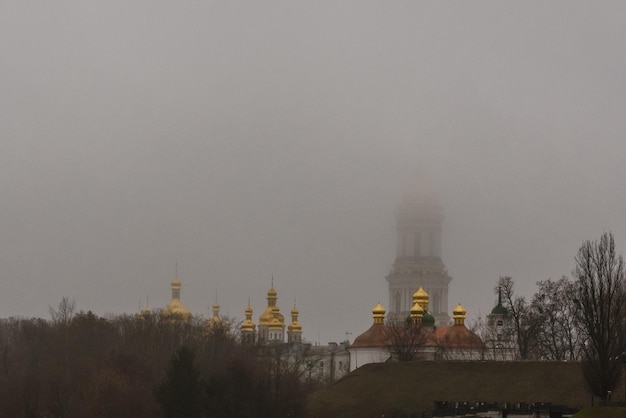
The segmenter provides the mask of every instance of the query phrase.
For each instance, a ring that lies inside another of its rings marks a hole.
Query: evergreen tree
[[[183,346],[174,353],[168,365],[165,378],[156,386],[155,395],[163,416],[169,418],[192,418],[199,417],[201,413],[203,392],[204,386],[201,377],[200,372],[195,363],[195,356],[193,350],[188,347]]]

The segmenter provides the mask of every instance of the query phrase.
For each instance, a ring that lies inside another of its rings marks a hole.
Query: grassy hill
[[[573,418],[622,418],[626,417],[626,408],[622,407],[586,407],[573,416]]]
[[[592,398],[583,378],[580,364],[575,362],[487,362],[443,361],[439,362],[397,362],[365,365],[342,379],[310,396],[308,406],[312,416],[337,417],[374,417],[428,413],[432,411],[434,401],[478,401],[502,403],[507,402],[546,402],[574,407],[591,406]],[[622,400],[624,393],[622,383],[615,390],[613,400]]]

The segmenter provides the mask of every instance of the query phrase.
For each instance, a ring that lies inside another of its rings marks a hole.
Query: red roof
[[[424,347],[440,347],[450,349],[458,348],[469,349],[479,349],[483,348],[483,342],[479,336],[462,325],[454,325],[447,327],[434,327],[424,340],[420,345]],[[389,337],[386,331],[387,325],[381,324],[373,324],[367,331],[357,337],[350,347],[359,348],[370,348],[385,347],[389,346]]]

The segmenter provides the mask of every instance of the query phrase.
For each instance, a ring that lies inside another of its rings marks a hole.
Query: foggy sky
[[[206,315],[217,294],[222,314],[241,318],[250,297],[256,323],[266,304],[265,297],[273,274],[282,312],[286,315],[296,299],[306,340],[323,343],[355,337],[371,325],[371,307],[388,301],[386,277],[395,256],[395,211],[404,194],[414,186],[418,173],[437,189],[445,214],[442,256],[451,277],[449,306],[463,303],[470,318],[489,312],[495,300],[493,288],[500,275],[512,275],[521,294],[532,295],[536,281],[570,274],[581,242],[613,230],[620,251],[626,251],[625,135],[626,129],[626,4],[622,2],[368,2],[286,2],[18,1],[0,3],[0,316],[43,316],[65,296],[76,299],[77,308],[102,314],[133,313],[149,299],[152,309],[167,305],[176,263],[182,284],[182,302],[194,313]]]

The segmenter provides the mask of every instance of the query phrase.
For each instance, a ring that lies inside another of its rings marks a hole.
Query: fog
[[[626,129],[626,4],[622,2],[410,2],[220,2],[84,1],[31,2],[0,3],[0,316],[43,316],[65,296],[75,299],[78,308],[103,315],[135,312],[149,300],[151,308],[165,307],[170,297],[169,283],[177,268],[182,284],[182,302],[195,314],[207,314],[217,295],[222,314],[241,319],[249,297],[257,323],[273,275],[280,308],[286,316],[296,300],[306,340],[323,343],[355,337],[371,325],[371,307],[388,301],[386,276],[395,256],[395,211],[403,196],[423,180],[436,189],[444,211],[443,260],[451,277],[449,306],[463,303],[470,319],[489,312],[496,300],[492,290],[499,276],[512,275],[521,294],[531,296],[538,280],[570,275],[580,242],[612,230],[620,251],[626,251],[625,135]]]

